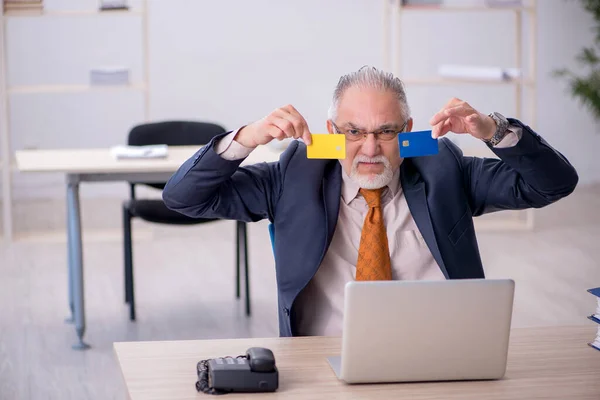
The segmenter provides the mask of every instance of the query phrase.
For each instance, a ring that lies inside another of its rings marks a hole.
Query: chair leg
[[[247,224],[244,222],[241,229],[242,233],[242,242],[244,254],[243,258],[244,260],[245,283],[245,287],[246,315],[250,316],[251,313],[250,308],[250,295],[249,272],[248,250],[247,239]]]
[[[241,251],[240,249],[241,245],[242,227],[244,223],[240,221],[236,221],[236,298],[239,299],[240,297],[240,263]]]
[[[127,204],[124,204],[123,209],[123,226],[124,244],[125,292],[125,301],[129,304],[130,310],[130,320],[135,322],[135,309],[133,267],[132,245],[131,222],[132,217]]]

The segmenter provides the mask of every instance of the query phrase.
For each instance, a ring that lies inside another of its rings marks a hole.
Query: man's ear
[[[331,120],[327,120],[326,124],[327,130],[329,134],[333,134],[334,133],[333,126]]]
[[[411,132],[412,130],[413,124],[413,120],[414,119],[410,118],[407,124],[406,128],[406,132]]]

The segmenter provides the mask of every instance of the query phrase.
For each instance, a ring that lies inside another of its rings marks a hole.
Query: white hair
[[[393,170],[390,161],[385,156],[381,155],[374,157],[369,157],[359,154],[354,158],[351,171],[349,175],[351,179],[355,181],[361,188],[368,189],[378,189],[387,186],[393,178],[394,171]],[[382,173],[374,175],[363,175],[358,172],[358,166],[359,162],[380,163],[384,163],[384,170]]]
[[[390,91],[394,93],[400,103],[404,119],[410,116],[410,109],[407,100],[403,82],[391,73],[385,72],[369,66],[364,66],[357,71],[345,75],[340,78],[334,91],[332,101],[328,113],[328,119],[333,120],[337,117],[337,111],[340,100],[346,90],[352,87],[371,88],[378,89],[382,91]]]

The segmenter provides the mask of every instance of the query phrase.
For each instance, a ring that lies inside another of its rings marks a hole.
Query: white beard
[[[393,172],[391,164],[387,158],[382,155],[374,157],[373,158],[360,155],[357,155],[353,161],[350,177],[353,180],[362,188],[367,189],[378,189],[387,186],[393,178]],[[357,169],[359,162],[368,162],[372,163],[376,162],[380,162],[384,164],[384,172],[375,175],[371,174],[365,175],[359,173]]]

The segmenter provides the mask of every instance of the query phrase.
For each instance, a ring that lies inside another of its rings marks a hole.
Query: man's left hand
[[[488,140],[492,138],[496,129],[496,122],[490,117],[477,111],[466,102],[456,98],[453,98],[437,113],[431,118],[430,123],[432,127],[432,138],[438,138],[443,136],[450,131],[459,134],[467,133],[478,139]]]

